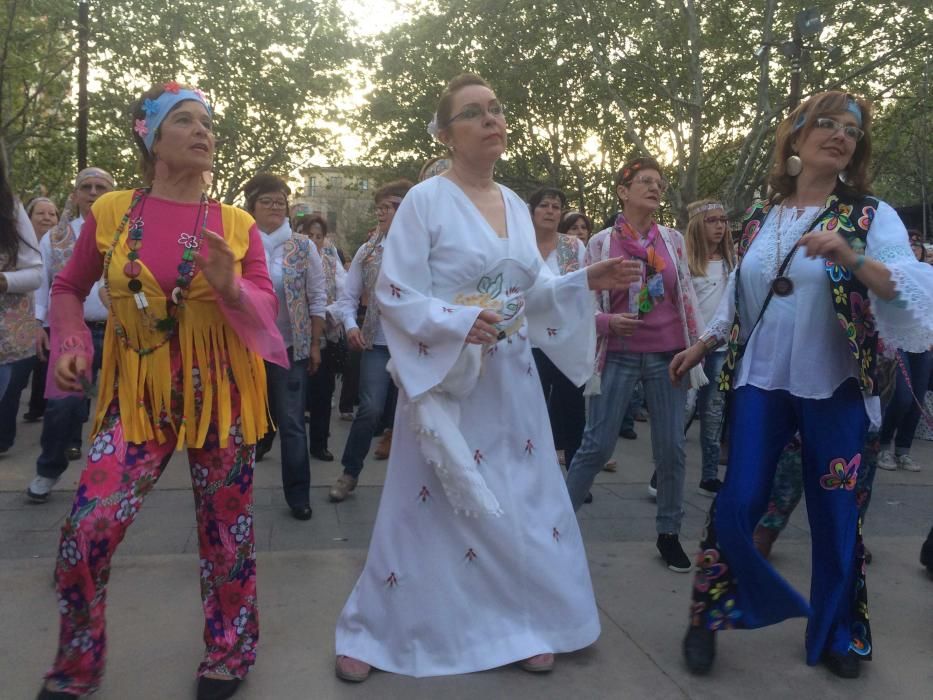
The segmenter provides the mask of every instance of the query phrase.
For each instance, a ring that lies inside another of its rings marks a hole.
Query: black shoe
[[[40,421],[43,417],[43,413],[35,413],[31,411],[27,411],[23,416],[23,421],[28,423],[32,423]]]
[[[704,626],[691,626],[688,630],[682,645],[685,662],[690,673],[694,675],[705,675],[711,670],[716,654],[716,632],[708,629]]]
[[[80,695],[59,691],[55,691],[49,690],[44,683],[42,688],[36,697],[36,700],[75,700],[80,697]]]
[[[821,659],[823,664],[835,675],[841,678],[850,679],[858,678],[860,674],[860,659],[856,653],[850,651],[843,654],[836,652],[828,651],[823,654]]]
[[[933,576],[933,528],[932,528],[921,548],[920,558],[920,562],[927,570]]]
[[[81,460],[82,456],[80,447],[72,447],[65,450],[65,454],[68,461],[74,461]]]
[[[657,475],[654,471],[649,483],[648,491],[650,496],[656,498],[657,494]]]
[[[312,519],[312,508],[308,505],[305,506],[293,507],[291,509],[291,513],[294,518],[298,520],[305,521]]]
[[[656,546],[662,558],[665,562],[670,570],[681,573],[689,573],[692,569],[692,563],[685,553],[679,542],[679,538],[677,534],[659,534]]]
[[[589,504],[593,502],[593,496],[591,492],[588,492],[586,496],[583,501],[584,504]]]
[[[628,428],[620,431],[620,437],[629,440],[633,440],[637,439],[637,433],[632,428]]]
[[[310,456],[318,460],[326,462],[331,462],[335,459],[333,454],[326,448],[322,448],[318,449],[313,449],[309,450]]]
[[[233,696],[236,692],[241,682],[241,679],[235,678],[222,679],[203,677],[203,676],[198,679],[197,700],[224,700]]]
[[[701,481],[698,487],[698,493],[705,496],[712,497],[716,495],[719,491],[721,489],[722,483],[717,477],[712,479],[705,479]]]

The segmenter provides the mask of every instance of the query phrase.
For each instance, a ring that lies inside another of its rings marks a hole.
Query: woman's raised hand
[[[220,235],[205,229],[202,240],[202,246],[195,255],[195,261],[209,283],[218,293],[226,303],[236,303],[239,298],[239,289],[236,283],[234,270],[235,258],[233,253],[226,241]]]

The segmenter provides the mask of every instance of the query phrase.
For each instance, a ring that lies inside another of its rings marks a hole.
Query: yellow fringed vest
[[[110,316],[104,340],[98,404],[93,431],[99,430],[111,399],[116,393],[126,443],[140,443],[155,439],[162,444],[167,438],[158,423],[159,415],[166,414],[177,436],[176,449],[202,447],[213,416],[222,445],[231,429],[231,375],[240,394],[240,420],[244,443],[254,444],[269,428],[265,369],[261,357],[246,347],[225,320],[212,288],[200,272],[193,278],[185,305],[178,313],[177,340],[181,350],[183,382],[183,414],[179,424],[175,424],[171,409],[172,400],[171,343],[166,343],[150,354],[141,357],[122,342],[115,332],[114,317],[125,330],[126,338],[133,347],[153,347],[164,338],[164,332],[150,329],[148,319],[138,310],[123,270],[128,261],[127,232],[123,231],[113,254],[108,275],[111,297]],[[133,191],[119,191],[102,196],[92,208],[97,223],[96,242],[102,256],[110,249],[116,231],[133,198]],[[222,205],[223,235],[235,258],[235,274],[240,275],[242,261],[249,244],[249,232],[254,220],[247,213],[232,206]],[[167,317],[165,294],[151,272],[142,264],[141,282],[154,318]],[[194,376],[192,369],[199,368],[202,399],[200,413],[195,404]]]

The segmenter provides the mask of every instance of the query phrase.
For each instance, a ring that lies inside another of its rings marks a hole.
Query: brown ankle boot
[[[384,433],[377,446],[374,451],[374,458],[378,460],[384,460],[389,458],[392,441],[392,429],[387,429]]]

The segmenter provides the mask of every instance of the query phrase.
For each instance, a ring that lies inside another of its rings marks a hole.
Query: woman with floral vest
[[[708,673],[714,662],[716,631],[730,627],[757,628],[799,616],[807,616],[806,661],[810,666],[822,662],[839,677],[854,678],[872,653],[857,495],[868,423],[880,424],[876,355],[879,335],[887,346],[922,352],[933,343],[933,269],[917,262],[910,250],[906,230],[892,207],[870,196],[871,110],[865,100],[836,91],[817,94],[794,110],[777,128],[771,184],[775,197],[755,204],[746,215],[737,268],[731,274],[721,305],[700,340],[673,359],[669,373],[674,382],[720,344],[728,343],[720,387],[730,393],[730,453],[727,477],[711,508],[698,559],[690,626],[684,642],[685,659],[692,674]],[[812,543],[812,577],[808,602],[759,554],[752,533],[767,504],[778,460],[794,433],[799,431],[804,483]]]
[[[321,338],[323,333],[326,302],[325,280],[321,259],[316,247],[307,237],[292,231],[288,214],[288,197],[291,190],[283,179],[274,175],[261,173],[255,176],[244,186],[246,208],[255,219],[263,244],[266,262],[276,295],[280,302],[276,324],[285,342],[289,357],[289,367],[282,367],[266,361],[270,408],[281,442],[281,464],[284,495],[293,517],[299,520],[309,520],[313,514],[310,504],[310,466],[306,426],[304,418],[308,377],[318,371],[321,363]]]
[[[570,464],[580,444],[585,424],[585,404],[582,389],[569,380],[539,348],[533,347],[532,352],[544,392],[553,437],[556,449],[564,451],[565,464]],[[562,212],[566,205],[566,198],[563,192],[555,188],[544,187],[533,192],[528,201],[539,251],[546,264],[555,275],[560,276],[584,268],[585,245],[578,237],[558,232]]]
[[[386,184],[374,193],[377,227],[368,241],[361,246],[354,257],[346,277],[344,288],[334,308],[344,325],[350,350],[362,351],[360,365],[359,394],[360,404],[349,433],[341,461],[343,472],[329,491],[329,497],[332,502],[341,502],[355,489],[373,438],[382,423],[385,406],[393,384],[386,366],[390,356],[380,317],[380,311],[373,292],[381,268],[384,243],[395,215],[404,197],[413,185],[409,180],[400,180]],[[357,325],[357,314],[364,306],[362,329]]]

